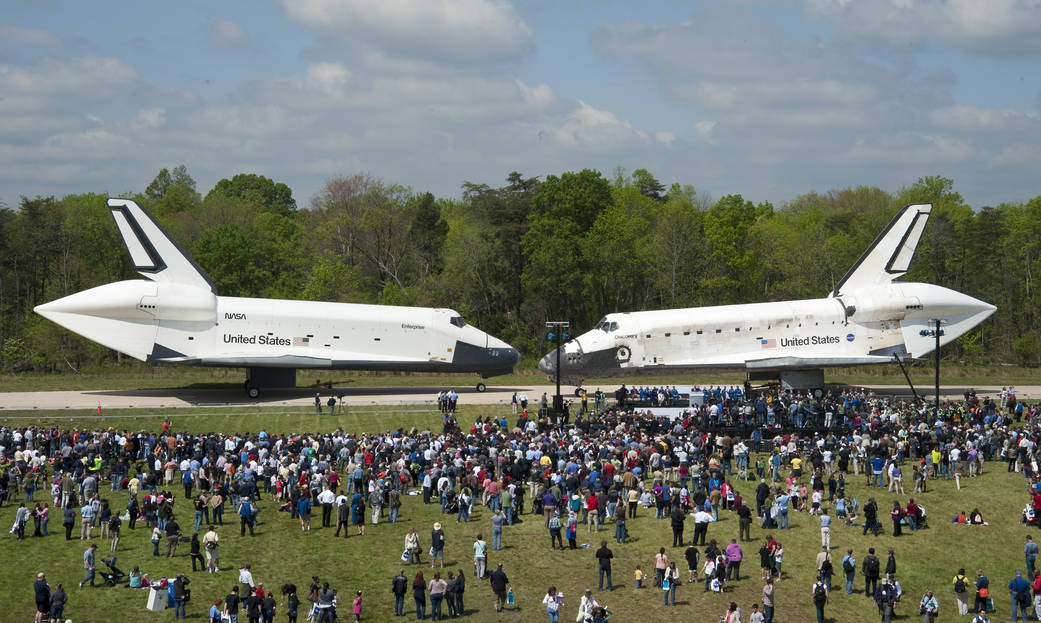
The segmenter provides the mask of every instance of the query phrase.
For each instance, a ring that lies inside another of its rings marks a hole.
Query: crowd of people
[[[398,430],[377,434],[217,434],[177,433],[166,423],[157,431],[0,428],[0,503],[18,503],[11,532],[17,538],[46,537],[51,507],[62,515],[66,541],[75,539],[75,522],[80,521],[79,540],[108,539],[116,553],[122,529],[142,524],[151,535],[152,555],[174,557],[181,542],[188,542],[193,566],[210,573],[220,570],[220,527],[227,513],[238,518],[240,538],[253,537],[263,508],[268,522],[289,520],[308,533],[321,510],[321,528],[364,536],[366,525],[396,524],[404,497],[417,492],[423,504],[439,504],[445,521],[467,522],[478,504],[489,511],[492,547],[479,535],[472,545],[475,578],[490,582],[496,610],[509,606],[513,588],[500,563],[487,573],[488,554],[502,548],[503,530],[529,511],[541,517],[553,548],[574,550],[580,530],[592,536],[613,522],[615,546],[625,546],[639,507],[671,528],[674,548],[682,546],[688,584],[703,581],[705,592],[721,594],[743,579],[741,569],[753,519],[767,532],[759,551],[763,595],[748,620],[769,623],[774,619],[773,587],[783,579],[784,548],[775,536],[790,528],[790,515],[802,512],[821,528],[822,549],[811,597],[821,621],[837,571],[831,556],[831,522],[863,526],[863,534],[880,531],[879,508],[872,496],[862,504],[846,492],[846,479],[862,477],[867,486],[904,496],[903,473],[911,471],[914,495],[928,491],[929,480],[981,477],[986,463],[1002,460],[1033,484],[1037,473],[1037,436],[1019,422],[1037,423],[1038,407],[1016,402],[1013,390],[998,401],[967,394],[965,400],[941,405],[940,410],[853,390],[822,396],[781,391],[748,394],[736,387],[706,390],[705,402],[671,421],[617,405],[567,423],[521,410],[511,417],[480,418],[466,431],[458,428],[449,392],[440,406],[446,422],[441,431]],[[425,618],[428,595],[431,618],[463,616],[467,580],[463,569],[444,571],[445,528],[437,521],[426,544],[413,527],[405,535],[402,562],[423,566],[423,553],[429,555],[433,577],[401,572],[391,580],[396,615],[404,615],[404,598],[411,586],[417,618]],[[240,571],[240,587],[212,603],[211,615],[244,611],[250,620],[272,620],[278,607],[294,622],[301,603],[291,582],[282,584],[281,603],[253,581],[247,564]],[[892,550],[884,573],[871,551],[861,564],[866,594],[877,602],[883,619],[901,595]],[[683,575],[663,546],[653,561],[653,587],[663,590],[665,605],[673,605]],[[315,578],[306,598],[317,621],[334,620],[340,606],[337,592]],[[893,536],[925,526],[925,506],[911,497],[892,508]],[[134,587],[170,589],[179,614],[183,614],[188,577],[149,579],[136,568],[127,581]],[[599,590],[612,590],[612,552],[605,538],[595,552]],[[580,618],[600,622],[610,615],[589,590],[578,602]],[[724,512],[738,520],[738,538],[710,538],[710,527]],[[563,597],[551,586],[542,602],[551,623],[563,605]],[[125,508],[111,508],[102,492],[126,490],[130,498]],[[850,550],[840,563],[850,594],[856,562]],[[84,553],[85,582],[93,584],[96,544]],[[53,587],[45,607],[37,586],[38,618],[54,617]],[[970,524],[984,523],[977,509],[952,521]],[[660,403],[667,388],[648,388],[645,393]],[[358,619],[362,613],[360,591],[349,606]],[[923,595],[923,616],[939,608]],[[1034,495],[1028,507],[1041,513],[1041,495]],[[743,622],[735,603],[725,616]],[[642,587],[643,570],[631,570]]]

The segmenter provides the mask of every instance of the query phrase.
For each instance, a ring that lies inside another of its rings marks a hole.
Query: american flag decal
[[[765,349],[769,349],[776,348],[777,344],[775,339],[760,339],[761,348]]]
[[[305,347],[309,346],[309,339],[311,338],[305,337],[293,337],[293,346],[301,347]]]

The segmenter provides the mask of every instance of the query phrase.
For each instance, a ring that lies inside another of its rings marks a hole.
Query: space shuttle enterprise
[[[562,345],[559,357],[562,380],[579,387],[584,379],[707,369],[745,370],[750,380],[779,379],[784,388],[824,388],[824,368],[887,363],[928,354],[936,348],[935,334],[930,333],[938,320],[941,324],[940,346],[953,341],[993,314],[995,306],[938,285],[895,281],[907,272],[932,208],[931,204],[915,204],[901,210],[825,298],[764,303],[608,314],[591,330]],[[538,365],[551,379],[556,375],[558,351],[551,351]]]
[[[131,200],[110,198],[107,203],[137,271],[148,280],[127,280],[99,286],[35,307],[35,311],[48,319],[95,342],[143,361],[192,365],[247,368],[246,391],[255,398],[263,388],[295,388],[297,369],[404,371],[477,373],[483,378],[510,373],[521,357],[516,349],[465,322],[457,312],[445,309],[247,298],[219,296],[213,283],[148,213]],[[486,389],[479,381],[477,391]]]

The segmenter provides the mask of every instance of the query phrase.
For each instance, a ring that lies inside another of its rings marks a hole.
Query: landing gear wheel
[[[581,397],[584,390],[583,388],[579,387],[577,389],[576,387],[574,394],[576,398],[580,398]]]
[[[476,390],[478,393],[482,393],[486,391],[486,386],[483,382],[479,382],[476,386]]]
[[[260,393],[259,388],[250,385],[247,389],[247,393],[248,397],[254,399],[259,397]]]

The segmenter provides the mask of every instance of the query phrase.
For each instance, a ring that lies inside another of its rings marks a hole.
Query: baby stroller
[[[458,512],[458,505],[457,494],[453,491],[450,490],[445,494],[447,499],[445,506],[445,512],[448,514],[453,514]]]
[[[117,558],[114,556],[107,559],[103,559],[100,561],[109,568],[110,572],[105,572],[103,571],[99,573],[103,579],[105,586],[112,587],[122,583],[126,574],[116,567],[116,562]]]
[[[926,511],[925,507],[919,504],[918,507],[918,511],[916,520],[918,529],[929,528],[928,523],[927,525]]]
[[[592,612],[591,623],[606,623],[610,620],[611,612],[604,606],[598,606],[600,605],[594,607]]]

